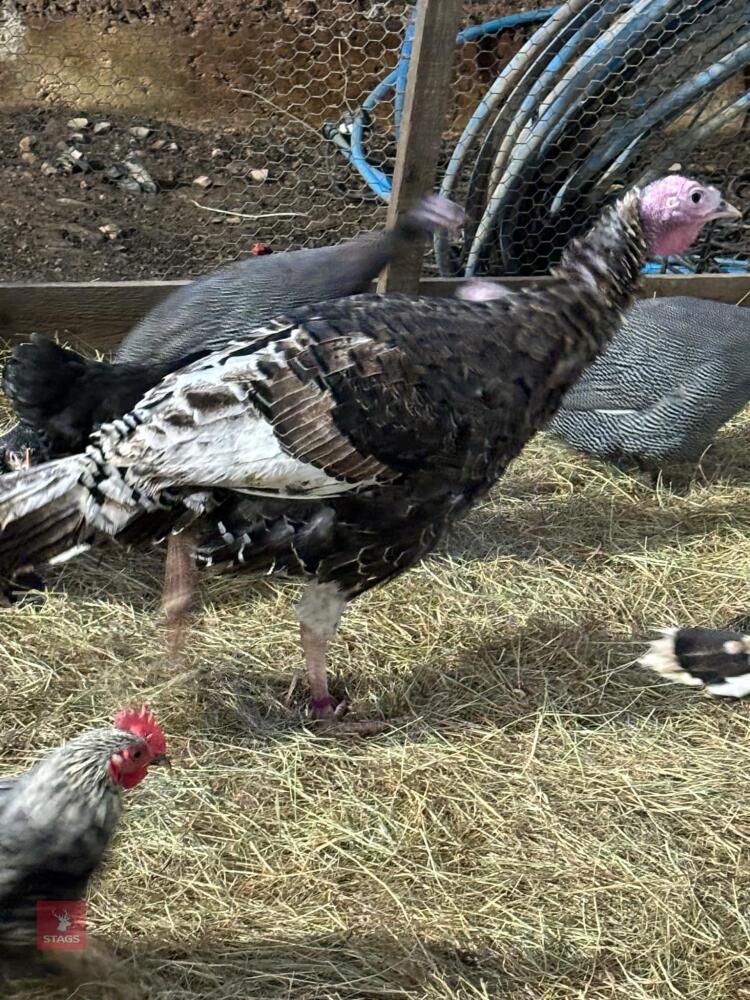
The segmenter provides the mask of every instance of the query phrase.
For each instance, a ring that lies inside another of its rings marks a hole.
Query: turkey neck
[[[498,367],[491,375],[487,367],[482,378],[490,389],[493,382],[499,389],[497,395],[501,403],[497,424],[491,429],[483,489],[490,485],[524,446],[556,413],[564,395],[592,362],[603,352],[622,323],[623,315],[635,298],[647,249],[640,216],[638,191],[632,191],[602,216],[585,237],[573,241],[566,250],[560,263],[552,272],[552,281],[543,287],[525,290],[518,295],[487,304],[489,308],[506,309],[505,318],[515,328],[512,345],[515,352],[514,382],[526,395],[521,407],[515,410],[508,424],[506,384],[509,372]]]
[[[621,321],[623,313],[633,304],[640,282],[641,271],[646,261],[647,247],[640,214],[640,191],[632,190],[614,206],[606,210],[586,236],[572,241],[566,249],[560,263],[550,274],[565,283],[567,298],[572,292],[582,311],[582,318],[590,323],[592,359],[606,347]]]
[[[578,379],[586,368],[603,352],[622,323],[625,311],[632,305],[639,287],[642,268],[646,260],[647,248],[640,217],[639,191],[631,191],[618,203],[606,211],[585,237],[572,241],[566,249],[560,263],[552,272],[552,283],[529,295],[532,311],[541,314],[542,322],[533,324],[532,330],[521,334],[524,343],[520,345],[537,364],[530,380],[530,422],[538,428],[547,422],[558,409],[563,395]]]

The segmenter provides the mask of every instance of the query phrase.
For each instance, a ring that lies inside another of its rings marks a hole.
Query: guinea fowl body
[[[573,447],[592,455],[616,461],[629,460],[646,466],[698,460],[722,426],[742,409],[750,398],[750,309],[687,297],[649,299],[634,304],[607,350],[593,363],[563,401],[547,430]]]
[[[116,352],[114,362],[149,365],[155,361],[181,368],[194,353],[208,354],[245,335],[249,326],[259,326],[275,317],[306,305],[363,293],[402,246],[423,236],[427,230],[425,225],[416,225],[408,215],[394,230],[366,233],[344,244],[251,257],[227,266],[173,292],[131,330]]]
[[[168,374],[247,335],[248,331],[280,314],[309,304],[362,293],[401,249],[444,225],[456,224],[458,210],[443,198],[425,197],[390,230],[367,233],[337,246],[253,256],[224,267],[173,292],[131,330],[118,349],[113,363],[92,361],[37,334],[14,350],[4,372],[3,388],[21,421],[0,442],[7,466],[9,454],[16,456],[30,449],[34,463],[83,450],[93,429],[130,411],[147,391]]]

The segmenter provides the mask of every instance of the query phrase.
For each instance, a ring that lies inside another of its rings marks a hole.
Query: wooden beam
[[[126,281],[116,282],[0,284],[0,337],[10,340],[27,338],[32,332],[55,333],[72,343],[102,351],[112,351],[133,326],[172,291],[189,282],[183,281]]]
[[[89,349],[105,352],[113,350],[134,324],[173,291],[189,282],[130,281],[81,283],[0,284],[0,338],[11,341],[26,339],[35,331],[52,335]],[[659,276],[645,277],[641,293],[644,297],[677,295],[716,300],[725,303],[750,305],[750,275]],[[419,290],[424,295],[452,296],[466,279],[425,278],[420,281]],[[545,277],[495,279],[511,288],[542,285],[550,279]]]
[[[696,275],[651,275],[643,277],[640,292],[640,298],[675,296],[686,296],[703,299],[709,299],[728,304],[750,306],[750,275],[700,274]],[[472,279],[423,278],[420,282],[420,293],[427,295],[453,295],[462,283]],[[518,288],[532,286],[542,286],[553,279],[546,276],[530,277],[512,277],[481,280],[496,281],[510,288]]]
[[[455,55],[455,41],[462,9],[461,0],[419,0],[402,119],[387,220],[390,227],[422,195],[434,189],[437,171],[437,166],[448,103]],[[400,253],[384,271],[378,284],[378,291],[416,292],[425,252],[422,245],[416,245]]]

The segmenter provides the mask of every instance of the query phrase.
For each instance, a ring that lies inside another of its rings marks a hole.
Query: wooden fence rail
[[[127,282],[24,284],[0,284],[0,337],[10,341],[25,339],[35,331],[59,337],[88,349],[105,352],[114,349],[131,327],[168,294],[188,282],[133,281]],[[652,276],[644,279],[643,296],[685,295],[750,306],[750,276],[699,275],[695,276]],[[419,290],[423,295],[453,295],[464,279],[425,278],[420,281]],[[543,284],[548,278],[497,278],[508,287]]]

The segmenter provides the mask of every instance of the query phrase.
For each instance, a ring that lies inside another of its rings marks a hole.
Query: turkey
[[[598,358],[566,395],[548,430],[571,446],[598,457],[652,468],[680,462],[697,462],[721,426],[742,409],[750,398],[750,309],[688,297],[641,300],[631,308],[608,349]]]
[[[443,227],[453,227],[461,222],[460,209],[439,196],[426,196],[391,231],[366,233],[347,243],[336,246],[272,254],[262,244],[256,244],[250,258],[234,263],[173,292],[130,331],[115,355],[114,363],[92,361],[39,335],[14,349],[4,373],[3,388],[21,422],[0,440],[0,455],[4,455],[6,468],[15,469],[24,458],[46,459],[82,449],[95,426],[123,415],[166,374],[222,347],[279,314],[309,304],[365,291],[387,263],[407,245]]]
[[[340,246],[273,254],[265,244],[254,244],[250,259],[237,262],[172,293],[133,328],[118,349],[113,363],[92,361],[40,335],[14,349],[5,370],[3,387],[21,421],[0,440],[0,460],[8,471],[82,449],[92,431],[101,423],[121,416],[168,373],[228,343],[250,328],[298,306],[363,292],[392,258],[409,244],[443,227],[454,228],[463,220],[459,208],[439,196],[425,196],[389,231],[368,233]],[[180,646],[195,584],[188,564],[187,537],[172,536],[168,545],[163,605],[174,651]],[[29,590],[43,590],[45,581],[36,573],[18,574],[14,585],[0,594],[3,604],[13,604]]]
[[[101,862],[117,826],[122,811],[122,791],[134,788],[146,777],[150,766],[168,765],[165,735],[146,706],[139,711],[127,709],[116,714],[112,726],[87,731],[44,756],[32,769],[14,779],[0,779],[0,969],[10,969],[19,959],[32,958],[36,949],[37,903],[74,902],[84,898],[90,878]]]
[[[491,487],[530,438],[550,420],[564,394],[609,341],[634,297],[647,255],[683,251],[710,220],[737,216],[715,189],[674,174],[627,194],[604,215],[585,238],[572,241],[548,284],[511,292],[491,301],[366,295],[306,307],[258,328],[236,331],[238,341],[169,375],[122,418],[100,427],[84,453],[0,477],[0,572],[70,558],[105,535],[124,542],[162,536],[198,518],[202,534],[195,558],[199,565],[287,573],[309,581],[297,608],[315,715],[330,725],[341,720],[346,704],[334,705],[327,684],[327,651],[348,601],[408,570],[433,549],[449,525]]]
[[[638,660],[641,665],[658,673],[669,680],[691,686],[702,687],[709,695],[740,698],[750,694],[750,636],[733,631],[696,627],[698,628],[664,629],[661,638],[652,642],[647,653]]]

